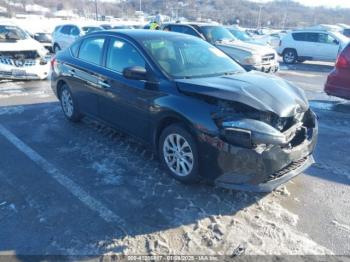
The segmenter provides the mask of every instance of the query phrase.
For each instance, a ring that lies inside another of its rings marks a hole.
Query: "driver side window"
[[[121,73],[125,68],[134,66],[138,66],[145,67],[145,61],[136,49],[130,44],[122,40],[116,39],[112,39],[109,45],[106,64],[106,67],[114,71]]]

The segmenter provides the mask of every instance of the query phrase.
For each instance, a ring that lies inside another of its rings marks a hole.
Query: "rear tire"
[[[79,111],[77,104],[67,84],[63,84],[60,90],[60,102],[62,110],[64,114],[67,119],[73,122],[78,122],[82,119],[82,115]]]
[[[164,167],[171,176],[180,181],[187,184],[195,183],[200,180],[198,168],[198,155],[197,146],[194,138],[186,129],[182,124],[172,124],[164,129],[159,139],[159,143],[158,150],[161,162]]]
[[[283,60],[285,64],[293,64],[298,60],[298,56],[296,51],[293,49],[286,49],[283,53]]]

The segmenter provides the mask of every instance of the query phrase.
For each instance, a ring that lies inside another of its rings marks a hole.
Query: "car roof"
[[[94,32],[89,34],[88,36],[99,35],[107,35],[122,36],[126,37],[131,38],[137,41],[143,40],[154,39],[164,37],[170,38],[172,37],[176,38],[180,36],[182,37],[191,38],[195,38],[195,37],[181,33],[171,32],[160,30],[137,29],[136,29],[113,29],[109,30],[106,30]]]
[[[198,27],[205,26],[223,26],[220,24],[216,23],[212,23],[196,22],[183,22],[179,23],[164,23],[164,27],[166,25],[181,25],[194,26],[192,25],[196,26],[200,26]]]

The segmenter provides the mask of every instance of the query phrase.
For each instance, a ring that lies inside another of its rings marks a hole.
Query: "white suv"
[[[301,30],[299,31],[294,31],[287,34],[280,42],[278,50],[278,54],[283,57],[284,63],[288,64],[292,64],[296,62],[303,62],[307,60],[328,61],[335,61],[339,52],[346,46],[350,39],[338,32],[329,31],[313,30]]]
[[[29,36],[24,30],[10,22],[6,23],[1,22],[0,27],[0,79],[32,80],[43,79],[47,78],[50,68],[49,63],[48,50],[44,48],[44,46]]]
[[[67,24],[63,24],[65,25],[60,25],[55,28],[53,33],[52,34],[52,46],[54,53],[56,53],[60,50],[67,48],[71,44],[77,39],[81,36],[96,31],[102,30],[104,29],[99,26],[95,25],[87,25]]]

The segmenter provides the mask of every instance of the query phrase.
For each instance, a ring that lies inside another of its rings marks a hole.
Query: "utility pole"
[[[261,25],[261,15],[262,7],[264,6],[260,5],[259,7],[258,22],[257,29],[260,29]]]
[[[97,21],[98,19],[98,9],[97,0],[95,0],[95,17]]]

